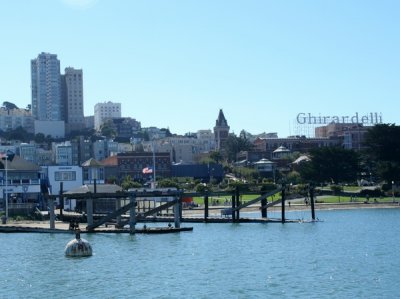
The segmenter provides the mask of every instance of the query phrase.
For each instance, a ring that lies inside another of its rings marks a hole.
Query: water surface
[[[371,298],[398,298],[400,281],[399,275],[400,263],[398,248],[400,241],[400,209],[367,209],[359,210],[317,211],[317,215],[323,222],[314,223],[224,224],[198,224],[184,223],[183,226],[194,226],[194,231],[176,234],[158,235],[97,234],[81,236],[91,242],[95,256],[79,259],[65,258],[63,249],[72,236],[63,234],[0,234],[0,298],[184,298]],[[295,218],[309,217],[308,212],[301,215],[291,215]]]

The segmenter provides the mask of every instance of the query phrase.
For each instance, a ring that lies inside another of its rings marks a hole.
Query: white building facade
[[[101,127],[102,124],[108,119],[117,118],[121,118],[121,103],[114,103],[110,101],[102,103],[97,103],[94,108],[94,122],[95,130],[99,131]]]
[[[21,127],[30,133],[34,133],[34,119],[30,110],[22,109],[7,109],[4,107],[0,107],[0,130],[4,131],[18,129],[16,128]]]
[[[81,166],[49,166],[47,167],[42,167],[43,171],[45,172],[50,184],[50,190],[51,194],[55,195],[60,193],[61,185],[64,192],[72,190],[82,186],[83,182],[83,174]],[[76,200],[65,200],[64,205],[64,209],[73,211],[76,206]]]

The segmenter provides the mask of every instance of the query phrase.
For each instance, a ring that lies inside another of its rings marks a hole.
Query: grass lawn
[[[346,196],[324,196],[323,198],[319,198],[318,195],[316,199],[318,201],[316,202],[331,203],[336,203],[351,202],[351,198]],[[392,202],[394,198],[390,197],[386,197],[380,198],[378,197],[375,199],[379,202]],[[366,198],[361,197],[353,198],[353,202],[362,202],[366,201]],[[373,203],[375,198],[374,197],[370,197],[369,202]],[[397,201],[396,197],[395,200]]]
[[[219,206],[220,205],[223,205],[225,201],[231,202],[231,196],[211,196],[213,197],[209,197],[209,205],[212,205],[213,201],[218,201]],[[261,195],[242,195],[241,194],[240,199],[242,202],[246,202],[256,198],[260,196]],[[204,205],[204,198],[202,197],[193,197],[193,201],[197,204],[200,205]],[[269,196],[268,201],[271,201],[271,197],[270,198]],[[276,195],[279,196],[281,195]]]
[[[351,202],[351,197],[345,196],[322,196],[324,197],[317,196],[316,198],[317,202],[324,203],[342,203]],[[213,197],[209,197],[209,205],[213,205],[213,201],[217,202],[218,201],[217,205],[224,205],[225,201],[231,202],[231,196],[223,196],[217,197]],[[260,197],[257,195],[241,195],[241,201],[246,202],[255,198]],[[194,197],[193,200],[195,203],[201,206],[204,205],[204,197]],[[377,197],[376,200],[379,202],[390,202],[394,201],[392,197],[385,197],[381,198]],[[355,197],[352,202],[363,202],[367,199],[363,197]],[[371,196],[368,202],[373,203],[375,198]],[[273,200],[270,196],[267,201],[271,202]],[[281,195],[276,195],[277,200]],[[399,200],[398,198],[395,198],[395,202]]]

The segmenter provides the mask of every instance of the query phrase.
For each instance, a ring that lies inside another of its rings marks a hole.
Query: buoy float
[[[66,256],[71,257],[84,257],[91,256],[92,254],[92,248],[90,244],[87,240],[83,239],[80,238],[80,231],[78,228],[75,232],[75,239],[70,241],[66,246],[64,251]]]

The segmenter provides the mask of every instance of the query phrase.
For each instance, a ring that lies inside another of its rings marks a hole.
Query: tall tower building
[[[66,129],[68,133],[75,130],[82,130],[85,126],[84,112],[83,101],[83,75],[81,69],[76,69],[69,67],[65,69],[65,75],[61,75],[62,96],[62,100],[64,108],[64,119],[66,123]]]
[[[94,122],[95,130],[99,131],[101,127],[101,126],[106,120],[114,118],[121,118],[121,103],[114,103],[110,101],[102,103],[97,103],[94,108]]]
[[[216,144],[216,149],[219,150],[223,150],[226,142],[228,138],[229,132],[230,127],[228,125],[222,110],[221,108],[219,112],[218,119],[216,120],[216,124],[214,128],[214,133]]]
[[[31,60],[31,80],[32,102],[32,114],[35,120],[44,121],[59,121],[63,120],[63,105],[61,95],[60,63],[55,54],[43,53],[43,52],[35,59]]]

